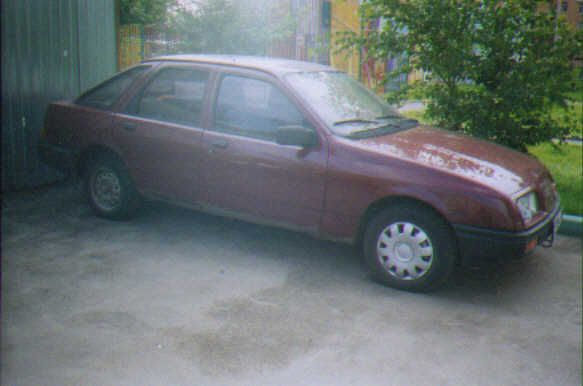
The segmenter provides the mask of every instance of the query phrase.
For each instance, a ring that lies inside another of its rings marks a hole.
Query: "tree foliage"
[[[582,33],[577,31],[562,18],[556,19],[552,8],[543,2],[529,0],[491,1],[459,0],[369,0],[360,7],[364,23],[381,18],[381,29],[367,31],[362,35],[348,34],[344,36],[345,47],[366,47],[369,57],[385,60],[390,56],[409,57],[408,64],[388,75],[392,77],[407,73],[414,69],[421,69],[429,73],[427,79],[404,88],[391,96],[397,99],[413,89],[428,97],[427,115],[442,126],[492,140],[522,150],[528,145],[564,136],[568,130],[552,120],[550,112],[554,105],[565,106],[565,94],[576,86],[572,60],[583,51]]]
[[[120,24],[124,24],[157,25],[161,25],[167,22],[170,9],[177,6],[176,0],[120,0]]]
[[[184,52],[196,52],[230,54],[244,54],[265,55],[269,44],[275,40],[291,36],[295,26],[293,20],[287,15],[274,16],[277,12],[277,3],[269,0],[207,0],[194,12],[184,9],[179,10],[173,18],[172,29],[182,37],[180,50]]]

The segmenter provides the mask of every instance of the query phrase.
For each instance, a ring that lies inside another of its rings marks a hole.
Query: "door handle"
[[[135,131],[137,126],[135,123],[126,122],[121,126],[127,131]]]
[[[211,146],[215,148],[224,149],[228,147],[229,146],[229,142],[225,140],[217,140],[212,142],[211,141]]]

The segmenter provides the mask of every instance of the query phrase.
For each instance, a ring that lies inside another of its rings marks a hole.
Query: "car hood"
[[[467,136],[425,126],[418,127],[383,136],[360,140],[358,145],[364,147],[369,151],[386,155],[447,172],[489,187],[507,195],[511,195],[534,185],[543,178],[550,178],[545,168],[535,158],[499,145]]]

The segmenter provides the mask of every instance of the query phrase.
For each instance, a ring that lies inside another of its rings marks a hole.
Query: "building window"
[[[561,11],[563,12],[567,12],[568,8],[568,1],[562,1],[561,4]]]

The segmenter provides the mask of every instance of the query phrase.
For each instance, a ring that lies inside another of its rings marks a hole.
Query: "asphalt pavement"
[[[371,281],[362,265],[359,252],[349,246],[314,239],[306,235],[222,218],[157,203],[147,203],[137,218],[129,222],[112,222],[94,217],[76,185],[67,183],[30,192],[5,194],[2,204],[2,288],[1,385],[496,385],[581,385],[581,239],[560,236],[553,249],[537,249],[534,254],[518,262],[476,270],[458,270],[447,287],[433,294],[412,294],[383,287]]]

